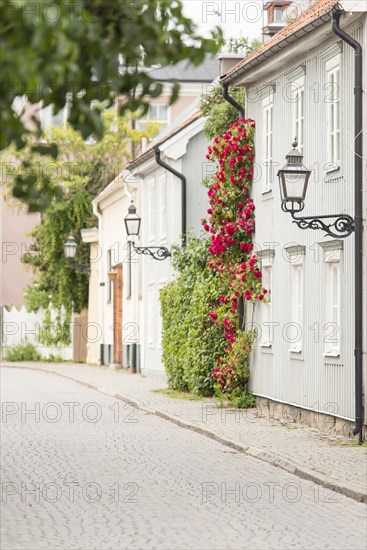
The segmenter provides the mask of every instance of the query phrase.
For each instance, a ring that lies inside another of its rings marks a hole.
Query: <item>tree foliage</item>
[[[181,0],[116,0],[110,3],[103,0],[82,0],[66,2],[62,0],[0,0],[1,30],[1,70],[3,83],[0,98],[0,118],[2,129],[0,148],[5,148],[14,141],[19,148],[24,144],[24,128],[20,119],[15,116],[11,107],[16,96],[26,96],[33,104],[43,100],[44,105],[53,104],[56,112],[63,108],[68,98],[72,105],[69,121],[72,128],[79,131],[84,139],[93,134],[100,138],[103,133],[102,107],[93,107],[93,101],[107,102],[107,107],[112,105],[118,97],[126,98],[122,108],[134,111],[162,93],[162,85],[141,70],[142,66],[164,65],[188,59],[195,65],[199,65],[207,52],[215,53],[221,45],[222,40],[220,30],[213,32],[210,38],[200,38],[193,22],[182,14]],[[178,86],[174,84],[171,101],[177,97]]]
[[[204,125],[204,134],[207,139],[211,141],[218,135],[223,135],[228,128],[229,125],[235,122],[238,118],[239,114],[237,110],[223,98],[222,91],[222,87],[219,85],[212,88],[208,93],[203,95],[201,99],[200,108],[201,112],[206,119]],[[242,106],[244,105],[245,96],[244,91],[241,87],[240,89],[230,89],[229,92],[232,97]]]
[[[42,215],[40,223],[31,231],[34,241],[29,252],[23,255],[22,261],[35,271],[36,275],[31,286],[26,290],[26,304],[29,309],[36,310],[42,307],[47,309],[50,303],[59,311],[58,320],[54,324],[46,315],[43,333],[47,344],[60,342],[67,343],[68,333],[67,326],[70,320],[71,311],[79,312],[88,305],[88,275],[72,270],[64,256],[63,246],[68,235],[72,232],[77,242],[76,263],[89,265],[89,245],[82,243],[80,235],[80,229],[91,227],[96,223],[92,209],[92,199],[112,180],[120,173],[129,158],[131,141],[139,142],[143,134],[149,137],[157,130],[157,124],[153,124],[142,132],[133,130],[129,124],[127,117],[117,117],[112,111],[104,113],[104,123],[109,129],[101,140],[87,143],[81,137],[79,133],[68,126],[60,129],[51,129],[50,137],[58,146],[60,153],[57,159],[42,155],[36,155],[29,145],[20,151],[7,151],[15,170],[16,188],[22,176],[16,173],[21,160],[26,164],[35,182],[33,189],[37,201],[42,195],[43,174],[47,172],[55,187],[56,194],[61,187],[64,193],[63,200],[53,200]],[[65,314],[61,314],[62,305],[65,309]]]
[[[37,116],[24,127],[21,116],[16,116],[13,108],[15,99],[25,98],[32,104],[52,105],[56,115],[67,103],[70,111],[68,119],[71,127],[79,132],[84,140],[91,136],[100,139],[104,132],[102,112],[120,100],[120,114],[127,111],[135,112],[142,108],[146,112],[151,98],[156,98],[162,93],[163,85],[152,78],[143,68],[179,62],[188,58],[196,66],[203,61],[206,53],[214,53],[221,47],[222,37],[220,30],[213,31],[210,38],[200,38],[193,22],[182,14],[181,0],[95,0],[91,2],[87,0],[0,0],[0,18],[2,22],[0,36],[2,44],[0,62],[2,81],[0,93],[0,121],[1,127],[0,150],[13,144],[19,149],[29,144],[24,135],[30,132],[36,137],[31,146],[34,152],[57,158],[57,143],[38,144],[43,133]],[[45,210],[52,199],[60,199],[63,190],[57,188],[45,173],[42,182],[27,174],[14,189],[14,195],[26,203],[36,205],[38,210]],[[177,99],[179,90],[178,83],[172,83],[171,104]],[[42,186],[42,198],[34,188],[37,184]]]
[[[206,119],[204,125],[204,135],[210,142],[217,136],[223,135],[231,124],[237,120],[239,115],[237,109],[224,99],[222,93],[222,87],[219,85],[214,87],[207,93],[202,95],[201,99],[200,108],[201,112]],[[262,44],[257,40],[250,41],[246,38],[231,38],[225,42],[225,49],[229,54],[233,53],[235,54],[240,53],[245,57],[257,49]],[[245,94],[243,88],[229,88],[229,95],[243,107],[245,103]]]

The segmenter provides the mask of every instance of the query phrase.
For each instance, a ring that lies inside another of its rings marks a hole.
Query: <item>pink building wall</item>
[[[28,214],[26,207],[10,206],[9,201],[4,198],[3,193],[0,193],[1,197],[1,215],[2,237],[2,266],[1,289],[1,306],[12,306],[21,307],[24,303],[24,291],[31,282],[33,277],[33,271],[21,262],[22,254],[28,251],[32,240],[28,234],[40,220],[40,214]]]

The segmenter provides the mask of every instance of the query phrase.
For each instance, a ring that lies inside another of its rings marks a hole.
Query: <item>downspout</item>
[[[355,356],[355,425],[353,429],[353,435],[359,434],[359,444],[362,444],[363,434],[363,372],[362,368],[363,346],[363,307],[362,302],[363,280],[363,263],[362,259],[363,247],[363,217],[362,160],[362,96],[363,92],[362,87],[363,78],[362,49],[361,45],[354,39],[343,31],[340,27],[340,19],[342,12],[337,8],[332,15],[332,31],[355,50],[354,119],[354,177],[355,181],[354,200],[355,244],[355,346],[354,354]]]
[[[155,156],[157,164],[173,174],[181,180],[181,210],[182,230],[181,228],[182,236],[182,246],[186,246],[187,241],[187,237],[186,233],[187,229],[187,208],[186,201],[187,203],[186,192],[186,178],[183,174],[179,172],[163,161],[160,156],[161,152],[157,146],[155,149]]]
[[[101,321],[101,339],[99,356],[99,361],[101,365],[104,365],[104,300],[104,295],[103,288],[105,284],[103,280],[104,274],[104,264],[102,243],[103,237],[103,225],[102,214],[100,209],[96,203],[92,200],[93,212],[98,220],[98,248],[101,253],[99,269],[99,317]]]
[[[244,112],[244,108],[233,98],[228,94],[228,84],[223,83],[222,86],[222,94],[224,99],[228,102],[234,107],[236,108],[239,114],[239,118],[244,118],[245,116]]]

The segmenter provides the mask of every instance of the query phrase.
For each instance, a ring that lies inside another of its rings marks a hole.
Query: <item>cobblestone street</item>
[[[2,549],[78,548],[209,549],[346,548],[365,549],[365,505],[296,477],[291,474],[150,414],[144,413],[134,405],[129,405],[49,373],[2,368],[2,375]]]

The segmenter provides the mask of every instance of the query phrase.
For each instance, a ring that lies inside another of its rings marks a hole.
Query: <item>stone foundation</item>
[[[267,398],[260,397],[256,397],[256,404],[259,415],[271,419],[281,420],[285,425],[289,422],[296,422],[305,424],[314,429],[318,429],[322,432],[351,438],[355,437],[352,432],[354,422],[327,414],[271,400]],[[363,425],[363,435],[365,441],[367,438],[367,425]]]

